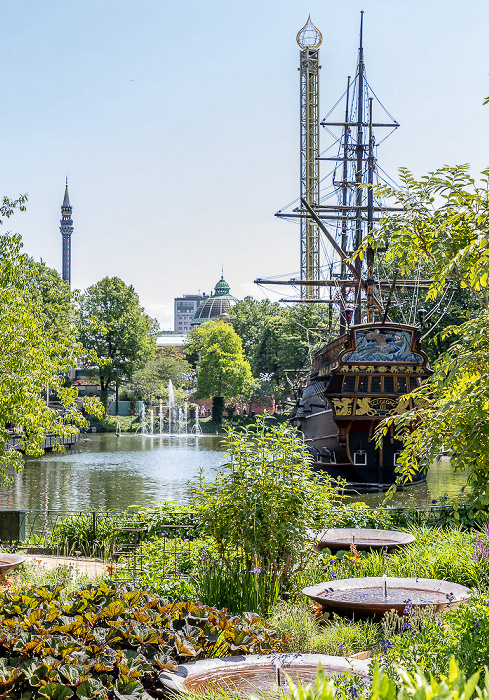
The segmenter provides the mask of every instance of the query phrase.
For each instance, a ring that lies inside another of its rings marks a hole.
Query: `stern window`
[[[394,381],[393,377],[384,377],[384,389],[385,393],[395,393],[394,390]]]
[[[371,380],[371,392],[374,393],[380,393],[381,391],[381,377],[373,376]]]
[[[368,391],[368,380],[369,378],[365,376],[366,377],[359,377],[358,386],[358,392],[361,393],[367,393]]]
[[[403,394],[407,393],[407,384],[406,377],[398,377],[397,380],[397,393],[399,394]]]
[[[347,376],[344,378],[343,385],[343,392],[346,393],[353,393],[355,390],[355,383],[356,377],[354,376]]]

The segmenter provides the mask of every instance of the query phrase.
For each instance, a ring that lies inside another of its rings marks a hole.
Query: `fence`
[[[86,538],[95,542],[100,538],[100,534],[107,531],[108,526],[115,521],[128,519],[124,511],[70,510],[47,509],[45,510],[0,510],[0,541],[22,541],[36,539],[49,538],[54,529],[68,518],[78,521],[78,526],[82,523]],[[343,508],[331,509],[331,515],[341,520],[347,512],[360,519],[370,517],[378,519],[383,514],[392,521],[401,523],[406,521],[430,524],[439,521],[441,517],[458,519],[456,515],[461,515],[470,509],[470,505],[463,503],[442,503],[423,506],[391,506],[359,509],[354,513]],[[173,532],[172,539],[178,535],[186,537],[185,533],[193,527],[187,523],[174,523],[160,525],[169,532]],[[158,517],[158,511],[149,511],[137,521],[151,520]],[[180,511],[175,511],[175,518],[179,515]],[[191,514],[187,512],[187,517],[191,519]]]

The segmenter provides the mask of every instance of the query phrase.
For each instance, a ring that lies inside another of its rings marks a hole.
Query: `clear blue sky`
[[[171,2],[163,0],[86,0],[79,2],[26,0],[2,5],[2,79],[0,195],[29,194],[28,210],[3,226],[22,234],[27,252],[59,270],[61,262],[60,207],[67,173],[74,217],[72,287],[83,289],[109,274],[134,285],[145,308],[167,328],[171,328],[173,296],[212,289],[222,268],[235,296],[260,295],[253,278],[298,271],[298,226],[275,219],[274,213],[298,195],[298,48],[294,37],[309,15],[322,32],[320,101],[322,117],[337,100],[356,64],[360,9],[365,11],[364,38],[367,78],[378,96],[402,126],[380,152],[382,166],[394,177],[399,166],[407,166],[419,175],[442,164],[469,162],[476,173],[488,166],[489,107],[481,107],[489,91],[489,3],[485,0],[388,0],[279,0],[231,2],[222,0]]]

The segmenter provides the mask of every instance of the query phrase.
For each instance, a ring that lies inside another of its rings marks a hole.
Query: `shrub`
[[[43,544],[65,554],[72,554],[76,551],[88,556],[102,556],[105,560],[110,557],[113,547],[114,526],[126,519],[144,524],[146,529],[144,535],[144,539],[152,539],[161,535],[164,529],[166,538],[193,538],[195,535],[193,515],[190,508],[174,502],[168,502],[156,503],[152,507],[140,508],[134,508],[127,512],[111,511],[104,513],[82,513],[66,517],[55,525],[50,536],[44,540]]]
[[[231,459],[211,483],[205,481],[202,475],[190,489],[191,505],[197,517],[199,530],[216,541],[221,557],[226,558],[229,551],[239,550],[237,577],[246,572],[260,570],[264,584],[269,587],[268,600],[273,600],[275,587],[282,584],[289,572],[295,556],[300,553],[307,538],[307,528],[322,523],[337,494],[328,477],[314,474],[311,468],[311,458],[302,436],[285,424],[267,426],[265,417],[256,415],[256,424],[240,430],[229,429],[224,443]],[[227,560],[226,565],[232,572],[233,561]]]

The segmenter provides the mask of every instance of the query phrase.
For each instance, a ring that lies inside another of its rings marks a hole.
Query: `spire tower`
[[[62,237],[62,279],[68,282],[71,289],[71,236],[73,232],[72,208],[69,197],[68,188],[68,180],[66,177],[66,182],[64,198],[61,207],[61,211],[62,217],[60,221],[60,230]]]

